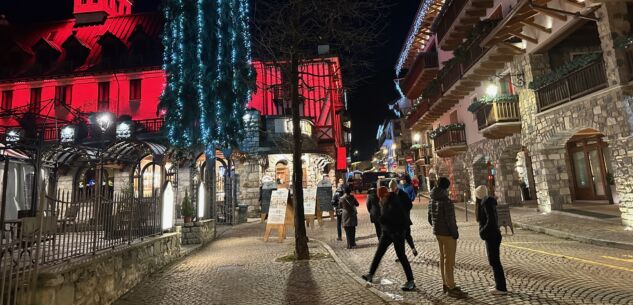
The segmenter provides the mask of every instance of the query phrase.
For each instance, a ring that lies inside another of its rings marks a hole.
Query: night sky
[[[355,160],[369,160],[378,144],[375,138],[377,127],[385,119],[387,112],[387,104],[395,100],[398,96],[393,84],[395,63],[399,54],[419,4],[417,0],[386,0],[393,5],[387,19],[387,29],[383,34],[381,46],[377,49],[373,58],[367,59],[374,64],[373,77],[350,92],[349,97],[353,128],[353,151],[358,150],[360,155],[354,157]],[[72,0],[32,0],[28,1],[10,0],[0,0],[0,14],[5,14],[10,21],[29,22],[64,19],[72,17]],[[136,0],[134,6],[135,12],[150,11],[158,9],[160,0]]]

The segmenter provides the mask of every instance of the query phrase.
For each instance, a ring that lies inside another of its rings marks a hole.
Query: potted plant
[[[615,185],[615,179],[613,174],[609,172],[608,174],[607,172],[606,179],[608,184],[610,188],[613,201],[613,203],[618,204],[620,200],[619,195],[617,191],[617,189]]]
[[[190,200],[187,192],[185,192],[185,195],[182,201],[181,208],[181,212],[185,223],[191,223],[195,212],[193,205]]]

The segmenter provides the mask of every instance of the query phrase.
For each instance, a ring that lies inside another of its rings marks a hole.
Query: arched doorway
[[[594,201],[599,200],[613,202],[610,186],[610,179],[612,171],[610,162],[605,157],[608,147],[607,143],[603,141],[603,134],[593,129],[584,129],[573,135],[567,143],[567,150],[572,176],[572,182],[574,199],[580,201]]]
[[[93,194],[96,189],[98,181],[97,180],[97,172],[96,167],[93,166],[89,167],[83,167],[78,170],[76,175],[74,184],[75,196],[81,196],[89,194]],[[102,188],[102,192],[109,198],[113,197],[114,179],[114,174],[112,168],[103,168],[101,174],[102,172],[101,180]]]
[[[160,193],[160,189],[163,184],[163,179],[162,166],[154,162],[154,159],[152,155],[148,155],[141,159],[139,163],[135,167],[133,179],[134,191],[134,196],[137,198],[147,198],[156,196]]]
[[[495,178],[496,174],[495,163],[490,157],[486,156],[480,155],[475,160],[472,167],[473,171],[474,186],[475,188],[481,185],[486,185],[489,191],[489,195],[495,194]]]

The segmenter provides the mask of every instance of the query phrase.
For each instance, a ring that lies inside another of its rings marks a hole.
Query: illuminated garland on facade
[[[396,75],[399,75],[406,60],[408,53],[423,22],[430,7],[436,0],[425,0],[419,10],[418,10],[414,24],[408,36],[403,49],[396,65]]]
[[[165,47],[164,68],[167,74],[167,84],[161,99],[160,107],[166,109],[166,130],[168,138],[172,145],[179,147],[190,147],[194,145],[202,145],[208,153],[214,154],[216,148],[228,148],[237,146],[243,137],[243,117],[246,105],[251,96],[255,82],[255,74],[252,66],[249,21],[249,0],[198,0],[194,1],[168,0],[165,6],[165,30],[163,36],[163,43]]]

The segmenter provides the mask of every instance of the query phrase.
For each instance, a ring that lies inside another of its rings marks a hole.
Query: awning
[[[163,145],[145,141],[123,141],[112,144],[104,153],[104,160],[110,161],[127,162],[136,162],[146,155],[152,155],[153,158],[158,159],[162,159],[168,149]]]
[[[30,158],[27,153],[21,150],[9,148],[6,148],[5,144],[0,143],[0,155],[11,158],[21,160],[26,160],[30,159]]]
[[[71,165],[76,162],[86,162],[95,161],[97,157],[97,153],[96,150],[90,147],[75,145],[67,145],[59,144],[61,145],[56,145],[44,151],[42,158],[43,163],[50,165]]]
[[[315,162],[318,168],[322,171],[324,170],[327,165],[332,163],[334,162],[329,156],[327,157],[318,157]]]

